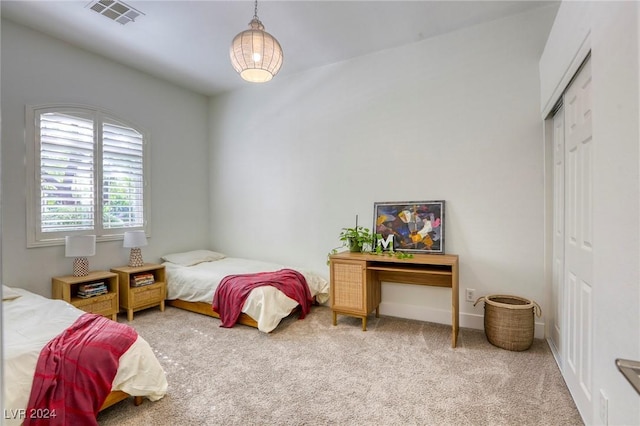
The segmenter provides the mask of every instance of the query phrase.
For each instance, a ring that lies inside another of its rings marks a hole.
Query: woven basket
[[[523,351],[529,349],[533,342],[534,332],[534,314],[541,317],[541,309],[537,303],[521,297],[508,295],[491,295],[482,297],[475,302],[474,306],[482,300],[485,300],[485,308],[484,323],[485,333],[489,342],[498,347],[513,351]]]

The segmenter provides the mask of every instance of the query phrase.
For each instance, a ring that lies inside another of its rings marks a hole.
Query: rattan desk
[[[414,254],[413,258],[407,259],[399,259],[392,256],[346,252],[330,256],[331,304],[333,320],[333,325],[337,325],[337,314],[348,315],[362,319],[362,329],[366,332],[367,316],[375,310],[376,317],[379,317],[379,305],[381,301],[381,281],[451,288],[452,300],[451,304],[452,318],[452,347],[456,347],[459,328],[459,302],[458,255],[446,255]]]

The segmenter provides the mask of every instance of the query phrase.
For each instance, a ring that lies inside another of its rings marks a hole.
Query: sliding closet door
[[[549,323],[549,336],[550,342],[553,346],[560,365],[564,363],[562,335],[564,324],[563,314],[564,310],[564,240],[565,236],[564,229],[565,202],[564,187],[564,175],[565,171],[564,156],[564,140],[565,136],[564,121],[564,107],[559,107],[552,119],[553,129],[553,240],[552,277],[550,312],[547,316]]]
[[[565,379],[578,408],[587,424],[592,422],[592,402],[593,316],[592,286],[593,282],[593,180],[592,176],[593,166],[592,117],[591,100],[591,71],[590,60],[586,61],[565,93],[564,97],[565,121],[565,147],[564,151],[565,171],[565,212],[564,265],[564,305],[566,322],[563,328],[564,338],[563,371]]]

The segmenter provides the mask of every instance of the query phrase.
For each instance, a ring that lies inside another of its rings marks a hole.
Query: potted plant
[[[410,258],[414,257],[411,253],[397,252],[393,250],[393,246],[389,251],[383,251],[381,246],[375,244],[377,240],[383,237],[379,234],[373,234],[368,228],[358,225],[358,217],[356,214],[356,223],[354,227],[350,228],[342,228],[338,239],[342,241],[342,245],[331,250],[327,256],[327,265],[329,265],[329,259],[330,255],[338,253],[338,248],[347,247],[350,252],[367,252],[373,254],[393,256],[400,258]]]
[[[346,228],[343,227],[339,235],[339,240],[342,241],[342,246],[333,249],[330,254],[335,254],[340,247],[347,247],[352,252],[361,252],[370,250],[373,245],[374,240],[374,236],[368,228],[358,225],[358,217],[356,214],[356,223],[354,227]]]
[[[373,243],[373,236],[368,228],[356,225],[354,228],[342,228],[339,237],[340,241],[343,241],[343,246],[347,246],[350,252],[362,252],[371,247]]]

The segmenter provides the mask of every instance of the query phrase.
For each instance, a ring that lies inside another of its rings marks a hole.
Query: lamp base
[[[128,266],[133,267],[140,267],[144,265],[144,264],[140,248],[131,248],[130,255],[129,263]]]
[[[89,273],[89,265],[87,257],[75,257],[73,264],[73,276],[79,277],[83,276],[87,276]]]

